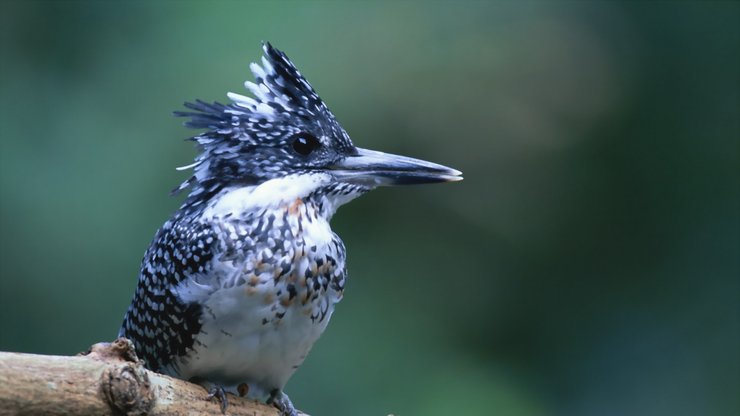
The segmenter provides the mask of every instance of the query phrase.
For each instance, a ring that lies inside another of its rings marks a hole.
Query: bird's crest
[[[175,115],[190,118],[184,124],[188,127],[207,130],[191,139],[198,143],[201,152],[192,164],[178,169],[194,168],[194,174],[173,191],[174,194],[192,185],[191,196],[204,193],[211,194],[231,176],[241,179],[255,170],[255,163],[248,163],[248,158],[260,157],[250,152],[257,147],[278,147],[284,145],[291,135],[303,131],[310,130],[334,137],[351,146],[350,138],[339,125],[332,114],[312,87],[286,55],[268,42],[264,42],[262,62],[249,65],[256,81],[246,81],[244,85],[254,97],[228,92],[231,104],[209,103],[200,100],[185,103],[185,107],[193,111],[176,111]],[[264,165],[257,165],[257,169],[272,169]]]
[[[275,112],[293,112],[303,116],[316,116],[315,112],[325,111],[326,108],[322,101],[311,86],[284,53],[274,48],[269,42],[264,42],[263,47],[264,55],[261,59],[262,66],[253,62],[250,67],[256,82],[246,81],[245,86],[255,96],[257,100],[238,94],[228,92],[228,97],[237,105],[252,111],[264,113],[269,115]]]

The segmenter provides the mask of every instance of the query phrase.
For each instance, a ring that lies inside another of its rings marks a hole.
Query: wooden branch
[[[206,400],[207,393],[204,387],[147,370],[135,356],[132,344],[126,339],[121,338],[111,343],[94,344],[88,352],[78,356],[52,356],[18,353],[0,352],[0,415],[109,415],[113,416],[174,415],[205,415],[222,416],[219,402]],[[233,416],[278,416],[278,411],[272,406],[229,394],[227,414]]]

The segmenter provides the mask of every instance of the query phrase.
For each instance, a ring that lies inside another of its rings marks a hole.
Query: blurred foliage
[[[739,32],[740,2],[156,2],[3,1],[0,6],[0,350],[71,354],[114,336],[134,289],[140,258],[157,228],[180,203],[166,194],[185,177],[172,168],[190,163],[193,147],[179,140],[192,134],[169,114],[191,98],[226,101],[225,91],[242,92],[249,62],[258,58],[261,39],[286,51],[327,102],[358,145],[433,160],[463,170],[466,180],[458,184],[378,190],[341,209],[333,224],[348,246],[350,280],[328,330],[286,389],[299,407],[315,415],[715,415],[740,413],[740,333]]]

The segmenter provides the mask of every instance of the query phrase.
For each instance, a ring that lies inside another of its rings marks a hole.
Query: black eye
[[[315,137],[307,133],[298,133],[294,138],[292,144],[293,149],[299,154],[305,156],[309,155],[315,150],[321,146],[320,141]]]

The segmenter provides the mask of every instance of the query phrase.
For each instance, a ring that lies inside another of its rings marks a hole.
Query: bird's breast
[[[311,347],[325,329],[335,304],[342,298],[345,276],[345,251],[341,240],[331,231],[328,221],[320,215],[320,209],[311,203],[297,198],[274,208],[208,219],[217,236],[218,246],[207,275],[194,275],[178,287],[180,297],[186,301],[195,301],[203,305],[203,327],[194,356],[184,368],[188,376],[203,376],[225,380],[255,380],[261,377],[273,377],[264,385],[271,385],[287,379],[302,362]]]
[[[297,199],[270,209],[264,209],[253,212],[210,218],[211,225],[216,231],[218,246],[208,276],[195,276],[196,283],[209,285],[213,292],[236,289],[244,298],[242,307],[252,308],[259,304],[274,312],[273,316],[265,317],[269,322],[278,323],[289,308],[298,309],[312,320],[323,320],[326,313],[326,306],[340,300],[344,286],[345,268],[345,249],[339,237],[333,233],[327,220],[320,215],[320,210],[314,204]]]

